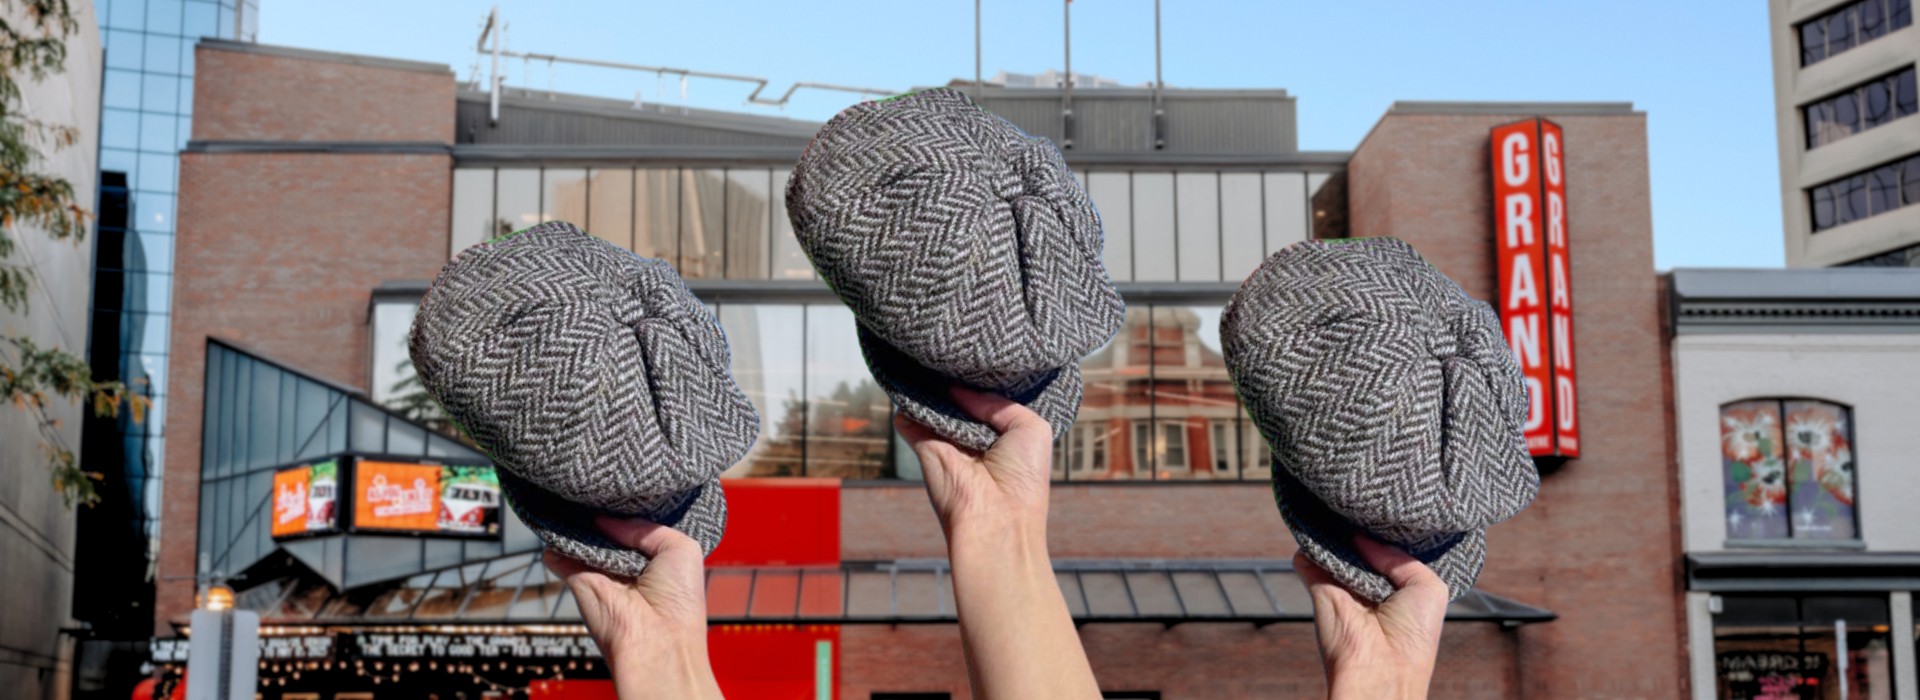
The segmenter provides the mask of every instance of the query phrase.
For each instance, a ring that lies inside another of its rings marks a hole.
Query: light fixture
[[[206,587],[201,593],[197,602],[201,609],[218,612],[232,609],[234,604],[234,593],[232,589],[222,583],[215,583]]]

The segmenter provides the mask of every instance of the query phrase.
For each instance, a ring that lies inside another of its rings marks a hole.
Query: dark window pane
[[[1834,97],[1831,101],[1833,111],[1830,117],[1833,129],[1841,136],[1851,134],[1860,130],[1860,117],[1857,92],[1850,92]]]
[[[118,269],[123,267],[125,258],[124,251],[126,232],[119,228],[108,228],[103,224],[97,232],[99,238],[97,244],[95,266],[101,269]],[[124,220],[124,198],[115,198],[122,203],[119,216]]]
[[[1787,476],[1782,446],[1780,404],[1775,401],[1748,401],[1721,406],[1722,453],[1724,476],[1724,496],[1728,539],[1783,539],[1789,536],[1786,507]]]
[[[1889,30],[1897,30],[1910,25],[1912,20],[1911,0],[1889,0]]]
[[[1825,46],[1825,23],[1817,20],[1808,22],[1800,26],[1800,36],[1803,66],[1810,65],[1824,59],[1826,55]]]
[[[119,271],[102,269],[95,272],[95,308],[102,311],[111,310],[118,310],[123,308],[125,297],[125,273]]]
[[[1865,0],[1857,6],[1858,10],[1857,20],[1859,28],[1858,33],[1858,41],[1863,42],[1876,38],[1885,34],[1888,29],[1885,16],[1885,9],[1883,0]]]
[[[1869,214],[1879,214],[1901,207],[1898,164],[1883,166],[1868,174],[1869,188]]]
[[[1889,600],[1885,595],[1850,595],[1846,596],[1809,596],[1801,600],[1801,613],[1802,623],[1809,626],[1831,627],[1836,621],[1844,620],[1848,623],[1851,633],[1863,632],[1867,626],[1888,624],[1890,620]]]
[[[1791,530],[1796,539],[1848,540],[1857,538],[1854,513],[1854,457],[1852,452],[1849,413],[1844,407],[1820,401],[1787,401],[1785,405],[1785,429],[1790,485]]]
[[[1909,68],[1893,78],[1892,82],[1894,93],[1895,112],[1897,116],[1905,116],[1920,111],[1920,104],[1916,104],[1916,74],[1915,69]]]
[[[1834,223],[1834,210],[1831,186],[1822,185],[1811,189],[1813,228],[1816,232],[1832,227]]]
[[[1863,128],[1870,128],[1894,119],[1891,80],[1882,79],[1867,84],[1861,89],[1862,118]]]
[[[1907,159],[1903,165],[1903,204],[1908,205],[1920,204],[1920,156]]]
[[[1835,184],[1840,188],[1836,191],[1837,224],[1843,224],[1868,217],[1865,175],[1857,175]]]
[[[1852,21],[1852,11],[1842,10],[1828,18],[1826,23],[1828,51],[1829,56],[1845,51],[1853,47],[1855,42]]]

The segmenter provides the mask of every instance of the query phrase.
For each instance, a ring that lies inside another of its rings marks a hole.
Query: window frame
[[[1725,401],[1718,405],[1715,411],[1718,440],[1725,440],[1725,412],[1728,406],[1751,403],[1773,403],[1780,421],[1778,428],[1781,443],[1778,448],[1783,463],[1785,500],[1782,517],[1787,529],[1785,538],[1735,537],[1729,530],[1723,540],[1727,548],[1772,547],[1855,549],[1862,547],[1865,541],[1861,528],[1861,489],[1858,483],[1859,467],[1859,441],[1853,405],[1828,398],[1798,395],[1759,395]],[[1823,404],[1840,410],[1844,426],[1844,433],[1852,453],[1853,480],[1850,506],[1851,538],[1824,538],[1804,537],[1796,534],[1793,520],[1795,483],[1790,441],[1787,431],[1787,404],[1808,403]],[[1727,461],[1723,452],[1716,477],[1724,490],[1727,477]],[[1726,504],[1722,503],[1719,520],[1724,525],[1729,514]]]
[[[1803,20],[1791,26],[1800,55],[1800,67],[1804,69],[1872,41],[1885,37],[1912,25],[1912,9],[1910,0],[1857,0]],[[1862,18],[1866,6],[1876,4],[1881,9],[1877,32],[1871,36],[1862,36],[1868,25]],[[1835,50],[1832,27],[1834,20],[1844,20],[1847,39],[1845,47]],[[1817,25],[1821,43],[1817,58],[1809,58],[1807,28]],[[1894,6],[1901,3],[1907,3],[1904,16]]]

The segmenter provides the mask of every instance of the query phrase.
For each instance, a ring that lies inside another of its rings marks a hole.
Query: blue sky
[[[1540,100],[1629,101],[1649,115],[1656,267],[1781,265],[1783,259],[1766,4],[1747,0],[1705,0],[1306,2],[1164,0],[1162,12],[1165,81],[1175,87],[1281,87],[1298,96],[1301,149],[1351,150],[1394,100]],[[896,89],[935,84],[973,75],[973,3],[967,0],[711,1],[502,0],[513,50],[767,77],[774,95],[795,80]],[[259,24],[264,43],[440,62],[470,78],[478,29],[490,0],[265,0]],[[1153,78],[1152,0],[1079,0],[1072,5],[1075,69],[1130,84]],[[1060,4],[1039,0],[984,0],[984,69],[1033,73],[1062,65]],[[680,103],[678,81],[603,69],[515,63],[509,65],[509,84],[623,98]],[[695,80],[688,85],[687,105],[823,120],[858,97],[803,91],[786,109],[742,106],[747,86]]]

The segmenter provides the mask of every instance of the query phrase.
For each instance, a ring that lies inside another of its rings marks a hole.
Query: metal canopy
[[[473,625],[578,624],[581,620],[575,601],[562,582],[543,566],[534,552],[420,574],[403,579],[337,592],[317,577],[295,572],[244,592],[240,606],[260,611],[267,624],[312,626]],[[1279,560],[1060,560],[1055,563],[1056,577],[1075,623],[1131,623],[1246,622],[1258,625],[1312,621],[1311,599],[1288,561]],[[876,562],[848,562],[834,567],[716,567],[707,572],[707,592],[710,624],[936,624],[956,622],[951,571],[946,559],[920,559]],[[1496,622],[1508,627],[1553,620],[1555,613],[1475,589],[1448,606],[1448,620]]]
[[[1686,555],[1687,579],[1689,590],[1719,592],[1798,591],[1883,591],[1920,589],[1920,552],[1881,552],[1731,551],[1727,552],[1697,552]]]

